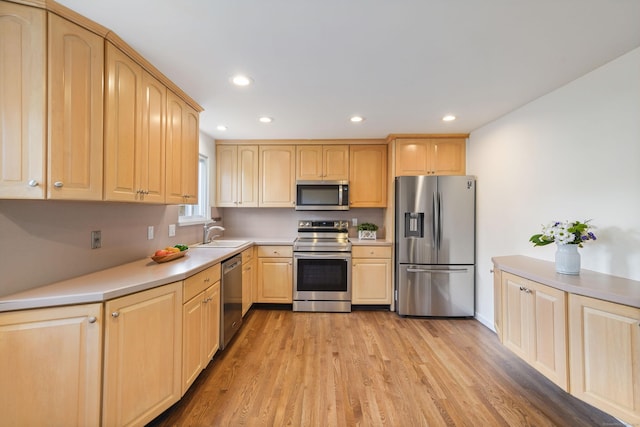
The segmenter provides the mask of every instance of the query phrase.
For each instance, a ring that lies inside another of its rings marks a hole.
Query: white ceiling
[[[57,0],[61,3],[114,31],[192,97],[206,110],[201,114],[201,130],[216,139],[327,138],[383,138],[392,133],[434,133],[469,132],[581,76],[640,45],[640,0],[196,0]],[[254,84],[244,89],[230,85],[230,76],[241,72],[253,77]],[[359,124],[351,124],[347,118],[357,113],[367,119]],[[262,124],[256,119],[263,114],[275,118],[271,124]],[[441,117],[450,113],[459,117],[455,122],[443,123]],[[229,127],[224,133],[215,129],[220,123]]]

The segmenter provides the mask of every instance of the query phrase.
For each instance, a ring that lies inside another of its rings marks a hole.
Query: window
[[[188,205],[181,205],[179,209],[179,216],[178,223],[184,225],[202,223],[210,221],[209,194],[209,160],[207,156],[200,154],[198,168],[198,204]]]

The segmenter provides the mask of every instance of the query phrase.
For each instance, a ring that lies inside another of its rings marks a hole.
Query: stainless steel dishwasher
[[[236,255],[222,263],[221,300],[221,304],[220,349],[222,350],[226,347],[234,335],[240,329],[242,322],[242,260],[241,255]]]

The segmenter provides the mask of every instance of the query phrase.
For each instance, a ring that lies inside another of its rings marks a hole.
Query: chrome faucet
[[[212,242],[210,241],[216,238],[216,237],[220,237],[220,234],[212,236],[210,236],[210,234],[213,230],[217,230],[224,231],[225,229],[224,227],[212,224],[205,224],[203,228],[203,244],[206,244]]]

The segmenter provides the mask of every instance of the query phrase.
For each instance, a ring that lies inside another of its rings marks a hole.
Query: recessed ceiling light
[[[442,120],[446,122],[453,121],[456,119],[456,116],[452,115],[447,115],[443,117]]]
[[[253,81],[251,78],[243,75],[236,75],[231,78],[231,80],[234,85],[241,86],[246,86],[250,85]]]
[[[364,121],[364,117],[360,116],[352,116],[350,119],[351,122],[355,123],[359,123],[363,121]]]
[[[274,120],[270,117],[264,116],[259,118],[259,121],[263,123],[270,123]]]
[[[223,125],[218,125],[216,128],[217,130],[222,131],[226,131],[228,129],[227,126]]]

